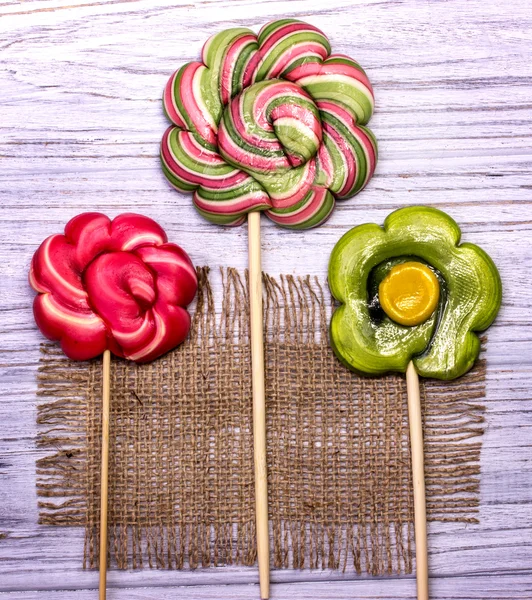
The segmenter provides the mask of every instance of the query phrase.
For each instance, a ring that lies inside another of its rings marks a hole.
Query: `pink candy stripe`
[[[243,96],[239,96],[233,100],[230,107],[230,111],[233,124],[234,127],[242,139],[249,144],[255,147],[273,151],[277,151],[282,148],[277,140],[270,140],[264,139],[257,135],[248,132],[247,127],[243,119],[242,108]],[[265,125],[257,123],[267,131],[272,131],[272,125],[266,120]],[[254,111],[253,118],[257,120],[257,113],[254,106]]]
[[[232,85],[232,79],[235,66],[239,56],[245,46],[254,41],[256,42],[256,38],[253,34],[245,35],[234,42],[229,49],[224,57],[221,69],[221,75],[219,84],[221,93],[221,99],[224,106],[228,104],[231,99]],[[249,65],[244,72],[244,80],[249,80],[241,82],[245,88],[248,85],[253,72],[249,70]],[[255,51],[252,55],[253,58],[258,51]]]
[[[323,46],[316,42],[307,42],[295,45],[291,48],[289,53],[281,54],[278,59],[269,70],[267,78],[272,79],[277,77],[293,62],[304,56],[315,56],[324,61],[327,57],[327,52]],[[291,76],[286,78],[292,80]],[[322,63],[313,63],[317,65]]]
[[[321,110],[332,114],[342,121],[346,127],[352,130],[356,127],[356,123],[352,117],[351,113],[338,104],[334,102],[325,101],[321,101],[317,103],[318,108]]]
[[[271,111],[270,116],[274,124],[277,119],[289,117],[297,120],[302,125],[308,128],[317,138],[321,143],[322,135],[322,129],[320,121],[316,117],[314,113],[307,108],[287,102],[288,103],[280,105]]]
[[[245,89],[255,82],[257,71],[261,61],[261,56],[259,50],[252,55],[252,57],[247,64],[245,70],[242,83],[244,89]]]
[[[326,187],[330,186],[333,180],[333,168],[334,168],[332,160],[326,146],[322,143],[318,151],[319,167],[321,172],[325,173],[326,177]]]
[[[181,115],[179,113],[174,102],[174,93],[173,93],[175,81],[178,71],[176,71],[168,81],[165,87],[164,94],[164,102],[166,110],[171,121],[177,125],[181,127],[186,129],[187,126]]]
[[[234,168],[233,173],[219,179],[211,178],[197,174],[186,169],[177,161],[171,151],[168,141],[168,130],[164,135],[161,150],[164,161],[169,170],[184,181],[192,185],[201,185],[209,189],[227,189],[238,185],[244,182],[249,177],[244,172]],[[187,132],[181,132],[182,139],[186,137]]]
[[[344,185],[337,195],[342,195],[352,188],[357,175],[358,167],[355,156],[351,147],[346,141],[341,134],[328,124],[324,123],[324,131],[334,140],[346,162],[346,172],[347,176],[345,180]]]
[[[195,99],[193,80],[198,68],[204,67],[203,63],[196,62],[187,64],[182,75],[179,94],[185,110],[190,117],[198,134],[206,141],[214,145],[216,144],[216,135],[207,119],[204,116]]]
[[[282,80],[278,80],[266,86],[258,93],[253,105],[253,109],[254,115],[257,120],[262,116],[262,122],[266,122],[264,116],[265,113],[270,102],[281,96],[285,96],[286,95],[292,98],[297,102],[298,97],[312,102],[312,97],[299,86],[293,83]]]
[[[290,164],[284,155],[276,159],[258,154],[248,152],[240,148],[227,133],[224,123],[222,120],[218,133],[218,140],[219,148],[235,163],[251,170],[268,172],[276,170],[280,168],[289,168]],[[238,118],[239,123],[234,124],[238,131],[242,139],[257,148],[267,148],[273,151],[277,150],[282,152],[282,147],[276,139],[269,142],[262,140],[258,144],[256,136],[251,136],[245,132],[245,129],[240,130],[240,127],[244,127],[240,118]],[[234,100],[230,108],[233,110]]]
[[[264,56],[281,38],[300,31],[311,31],[319,33],[326,39],[327,39],[321,30],[307,23],[291,23],[281,27],[277,30],[271,33],[269,37],[264,41],[260,49],[261,55]]]
[[[287,79],[296,82],[304,77],[313,76],[322,76],[336,74],[347,76],[358,81],[364,85],[374,97],[373,90],[368,78],[364,73],[352,66],[341,63],[329,63],[327,61],[321,64],[316,62],[303,64],[297,67],[287,75]]]
[[[178,133],[179,141],[184,150],[193,158],[199,162],[211,166],[221,166],[226,164],[222,157],[214,151],[211,151],[195,143],[193,136],[187,132],[182,131]]]
[[[286,198],[276,198],[274,194],[272,194],[272,199],[274,208],[280,209],[289,207],[294,205],[304,198],[312,186],[315,178],[316,168],[316,164],[315,159],[311,159],[306,165],[304,177],[301,179],[298,185],[298,190],[292,195]]]
[[[376,163],[376,153],[371,139],[364,131],[357,126],[349,112],[333,102],[319,102],[318,105],[321,110],[328,112],[339,118],[357,139],[363,147],[368,160],[367,171],[364,184],[369,180],[375,171]],[[337,195],[344,195],[350,192],[357,173],[356,156],[353,151],[340,134],[324,123],[324,128],[338,144],[342,153],[347,159],[351,158],[355,165],[352,171],[350,163],[348,173],[354,175],[348,179]],[[334,130],[334,134],[330,133]]]
[[[365,179],[364,184],[365,185],[373,175],[376,167],[376,155],[374,146],[371,139],[364,130],[357,127],[355,134],[359,142],[363,147],[368,160],[367,170]]]
[[[313,187],[313,193],[309,202],[305,206],[304,208],[296,213],[290,213],[285,216],[274,213],[268,212],[269,218],[275,222],[285,225],[294,225],[303,223],[311,219],[321,206],[328,191],[327,188],[319,187]]]
[[[261,191],[256,191],[249,196],[245,196],[241,199],[235,198],[234,200],[220,201],[205,201],[196,194],[194,196],[194,204],[200,209],[208,213],[225,215],[246,212],[257,206],[271,205],[268,197],[266,193]]]

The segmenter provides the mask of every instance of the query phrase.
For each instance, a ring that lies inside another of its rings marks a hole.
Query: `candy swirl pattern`
[[[212,36],[203,47],[202,62],[185,63],[169,80],[164,92],[163,106],[172,124],[164,134],[161,146],[161,158],[164,173],[172,185],[180,191],[192,193],[194,205],[203,217],[217,224],[238,225],[244,222],[248,211],[262,211],[277,224],[286,228],[301,229],[318,226],[330,216],[337,200],[350,198],[364,188],[374,173],[377,159],[377,145],[374,136],[366,126],[374,110],[374,94],[368,78],[359,64],[347,56],[332,53],[329,41],[318,28],[290,18],[269,23],[256,35],[247,28],[228,29]]]
[[[64,234],[52,235],[44,241],[33,256],[29,278],[30,284],[38,294],[34,301],[34,316],[39,329],[49,339],[60,342],[65,355],[75,360],[86,360],[97,356],[107,349],[119,356],[139,362],[146,362],[161,356],[184,340],[190,328],[190,319],[186,307],[194,298],[197,288],[196,272],[188,255],[177,245],[169,243],[163,229],[152,219],[136,214],[123,214],[112,220],[100,213],[84,213],[67,222]]]

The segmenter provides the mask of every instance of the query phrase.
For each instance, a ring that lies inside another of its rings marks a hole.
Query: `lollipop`
[[[100,549],[100,600],[106,597],[107,525],[107,505],[109,426],[110,353],[141,363],[154,360],[184,341],[190,329],[190,319],[186,307],[194,298],[197,287],[196,272],[187,254],[178,246],[168,242],[165,232],[155,221],[138,214],[123,214],[112,220],[100,213],[84,213],[67,222],[64,235],[52,235],[43,242],[33,256],[29,277],[30,284],[38,294],[34,301],[34,316],[39,329],[49,339],[60,342],[65,355],[74,360],[86,360],[103,354],[102,453]]]
[[[301,229],[321,225],[330,215],[337,199],[346,199],[361,191],[374,173],[377,156],[376,140],[370,130],[365,127],[373,114],[374,100],[371,84],[359,64],[347,56],[331,53],[329,41],[320,30],[309,24],[291,19],[269,22],[257,35],[245,28],[229,29],[212,36],[203,47],[202,61],[185,64],[170,78],[164,92],[164,109],[172,124],[163,136],[161,155],[164,174],[179,191],[192,192],[194,205],[205,218],[217,224],[240,225],[251,211],[265,211],[268,217],[283,227]]]
[[[331,214],[337,199],[349,198],[364,188],[375,170],[377,151],[375,138],[365,126],[373,114],[374,98],[370,82],[359,64],[347,56],[331,53],[329,41],[317,27],[292,19],[283,19],[266,24],[257,35],[247,28],[228,29],[211,37],[203,47],[202,61],[185,64],[170,78],[164,92],[164,109],[172,124],[164,134],[160,150],[163,170],[172,185],[180,191],[192,193],[194,206],[203,217],[216,224],[239,225],[248,219],[251,331],[254,413],[254,432],[257,515],[257,545],[262,599],[269,596],[269,568],[265,438],[261,271],[260,260],[260,211],[277,224],[290,229],[303,229],[321,225]]]
[[[364,224],[349,230],[338,242],[333,250],[329,265],[329,283],[333,296],[342,304],[332,315],[330,330],[331,343],[337,356],[346,366],[363,375],[379,375],[391,371],[406,372],[414,494],[416,555],[418,596],[419,600],[428,598],[428,585],[423,444],[418,375],[446,380],[457,378],[467,372],[473,365],[480,351],[480,342],[476,333],[489,327],[497,315],[501,303],[502,289],[498,271],[489,256],[479,247],[468,243],[460,244],[461,229],[447,214],[432,208],[417,206],[398,210],[388,215],[382,228],[375,224]]]

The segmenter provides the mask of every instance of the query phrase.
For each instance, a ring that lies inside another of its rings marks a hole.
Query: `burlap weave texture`
[[[179,568],[227,564],[254,564],[256,557],[254,515],[251,384],[247,285],[234,269],[223,271],[224,289],[221,311],[217,315],[207,269],[199,269],[200,287],[190,338],[184,345],[154,363],[141,366],[115,359],[112,364],[109,511],[110,561],[118,566]],[[405,381],[403,377],[361,378],[346,370],[334,356],[326,340],[331,301],[318,279],[264,276],[264,295],[269,487],[272,563],[278,567],[351,569],[375,574],[412,571],[413,513]],[[97,565],[99,514],[100,412],[101,362],[74,363],[65,359],[55,345],[43,345],[38,392],[48,400],[39,407],[39,444],[51,453],[37,463],[41,523],[86,526],[84,565],[91,568]],[[480,403],[485,391],[485,363],[481,360],[473,371],[455,382],[421,381],[424,408],[428,519],[474,523],[478,504],[480,440],[484,408]]]

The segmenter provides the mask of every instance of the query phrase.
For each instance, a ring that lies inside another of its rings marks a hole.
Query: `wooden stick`
[[[412,475],[414,498],[415,535],[416,559],[417,600],[428,600],[428,563],[425,488],[422,421],[419,384],[418,375],[412,361],[410,361],[406,373],[411,450],[412,462]]]
[[[101,461],[101,492],[100,515],[100,539],[99,562],[99,600],[106,600],[106,595],[107,552],[107,517],[108,495],[108,466],[109,444],[109,420],[110,398],[110,367],[111,355],[109,350],[105,350],[103,356],[103,379],[102,402],[102,438]]]
[[[249,287],[252,372],[254,458],[257,548],[259,572],[260,596],[262,600],[267,600],[269,596],[269,548],[268,503],[266,448],[266,421],[265,398],[264,363],[264,349],[262,295],[261,245],[260,236],[260,212],[249,212],[248,217],[249,270]]]

